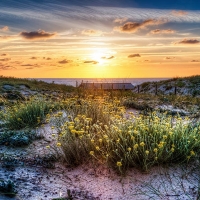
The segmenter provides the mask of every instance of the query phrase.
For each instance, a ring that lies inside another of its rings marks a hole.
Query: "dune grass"
[[[67,162],[72,165],[78,165],[91,159],[106,163],[113,168],[118,170],[123,173],[130,167],[136,167],[146,171],[150,169],[154,165],[167,163],[188,162],[196,157],[200,152],[200,125],[189,123],[189,118],[172,117],[166,113],[153,112],[146,116],[142,115],[134,116],[133,113],[129,113],[128,120],[124,115],[125,110],[120,101],[116,99],[112,100],[107,98],[100,99],[96,98],[80,99],[73,98],[64,103],[68,113],[70,111],[71,115],[67,119],[63,120],[62,113],[54,115],[53,122],[63,122],[58,126],[54,123],[59,133],[57,145],[62,148]]]
[[[42,81],[34,79],[26,79],[20,78],[8,77],[0,76],[0,90],[1,89],[3,85],[9,85],[15,87],[16,89],[19,88],[20,85],[24,85],[25,86],[29,89],[32,90],[41,91],[46,90],[51,91],[68,92],[73,92],[76,90],[73,86],[69,86],[64,84],[59,84],[49,83]]]
[[[20,102],[15,103],[14,105],[6,106],[4,110],[2,111],[1,112],[1,118],[5,123],[5,125],[8,129],[13,130],[18,130],[24,128],[32,128],[36,127],[42,123],[48,113],[53,111],[54,110],[58,109],[59,105],[59,103],[54,102],[51,100],[47,100],[43,98],[33,98],[31,99],[26,101]]]

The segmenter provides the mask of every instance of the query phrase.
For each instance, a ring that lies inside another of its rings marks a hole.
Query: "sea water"
[[[49,83],[62,84],[74,86],[75,87],[79,85],[83,82],[84,83],[130,83],[135,86],[145,82],[156,82],[162,80],[166,80],[170,78],[101,78],[103,79],[97,78],[38,78],[35,80],[40,80]]]

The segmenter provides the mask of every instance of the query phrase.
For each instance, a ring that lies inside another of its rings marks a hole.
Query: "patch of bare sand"
[[[95,164],[89,163],[73,168],[67,166],[63,163],[56,163],[55,169],[47,169],[40,165],[34,164],[34,165],[24,162],[24,164],[17,165],[13,170],[0,167],[0,179],[10,179],[15,182],[19,194],[13,199],[28,200],[49,200],[60,197],[68,197],[67,190],[70,190],[74,200],[144,200],[148,199],[161,200],[176,200],[197,199],[199,183],[199,174],[198,163],[187,166],[173,166],[164,168],[158,166],[153,168],[147,173],[143,173],[136,169],[130,169],[124,177],[117,174],[106,166],[101,164]],[[35,155],[43,155],[48,154],[50,150],[45,146],[50,145],[54,145],[55,141],[54,137],[52,137],[52,131],[49,124],[38,131],[43,131],[45,138],[41,140],[33,142],[26,150],[28,158],[34,158]],[[16,150],[19,154],[20,149]],[[22,147],[21,152],[24,151]],[[9,152],[11,153],[11,148]]]

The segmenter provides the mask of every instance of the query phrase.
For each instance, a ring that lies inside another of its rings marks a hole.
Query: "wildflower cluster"
[[[98,159],[102,162],[107,162],[116,169],[125,170],[132,166],[147,170],[152,166],[159,163],[186,161],[190,160],[196,156],[200,150],[200,126],[197,124],[195,128],[190,124],[183,123],[183,119],[179,117],[174,118],[166,113],[162,114],[157,112],[152,112],[149,116],[139,115],[136,116],[132,113],[128,113],[128,119],[124,116],[125,109],[121,105],[118,99],[111,100],[107,98],[90,98],[86,99],[72,98],[65,101],[65,108],[68,115],[59,127],[59,135],[58,140],[68,162],[72,164],[78,164],[83,162],[90,158]]]

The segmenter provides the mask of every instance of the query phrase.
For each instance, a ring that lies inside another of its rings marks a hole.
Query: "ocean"
[[[40,80],[48,83],[52,83],[70,85],[76,87],[76,86],[81,84],[82,82],[87,83],[85,82],[92,83],[132,83],[132,85],[137,85],[146,82],[156,82],[162,80],[166,80],[170,78],[101,78],[103,79],[97,78],[38,78],[35,80]]]

